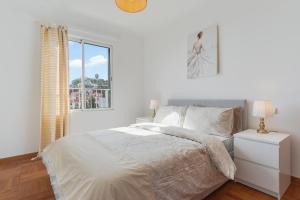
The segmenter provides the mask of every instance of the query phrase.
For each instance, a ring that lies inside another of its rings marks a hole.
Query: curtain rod
[[[33,21],[40,26],[44,26],[55,27],[62,26],[67,28],[70,36],[80,37],[81,36],[88,38],[90,37],[95,40],[107,41],[119,41],[119,39],[120,35],[114,33],[110,34],[99,34],[96,30],[92,30],[88,31],[83,28],[78,27],[71,25],[70,26],[65,24],[53,23],[44,21],[40,21],[36,20],[37,21]]]

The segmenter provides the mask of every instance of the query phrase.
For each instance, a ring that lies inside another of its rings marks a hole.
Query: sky
[[[99,74],[99,79],[109,80],[108,79],[108,63],[109,59],[108,55],[109,53],[109,49],[105,47],[102,47],[88,44],[84,44],[85,76],[91,78],[95,78],[95,74]],[[69,82],[70,84],[73,80],[81,77],[82,66],[81,53],[81,44],[77,42],[69,41]]]

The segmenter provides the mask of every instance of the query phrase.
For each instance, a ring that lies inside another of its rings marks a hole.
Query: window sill
[[[112,111],[115,109],[111,108],[102,108],[100,109],[79,109],[69,110],[69,113],[86,112],[92,112],[107,111]]]

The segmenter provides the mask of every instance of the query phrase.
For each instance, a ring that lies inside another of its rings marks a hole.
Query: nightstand
[[[236,178],[235,176],[236,181],[244,184],[271,195],[280,199],[283,195],[290,184],[291,180],[290,173],[291,175],[291,168],[290,137],[288,134],[280,133],[259,134],[254,130],[249,129],[241,132],[234,135],[234,159],[237,169]]]
[[[139,117],[137,118],[136,119],[136,123],[142,123],[153,122],[153,118],[151,117]]]

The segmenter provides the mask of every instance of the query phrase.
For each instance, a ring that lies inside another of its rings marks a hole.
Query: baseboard
[[[24,160],[30,160],[30,159],[35,157],[37,156],[37,152],[32,152],[34,153],[30,153],[16,156],[4,158],[0,159],[0,165],[6,163],[19,161]]]

